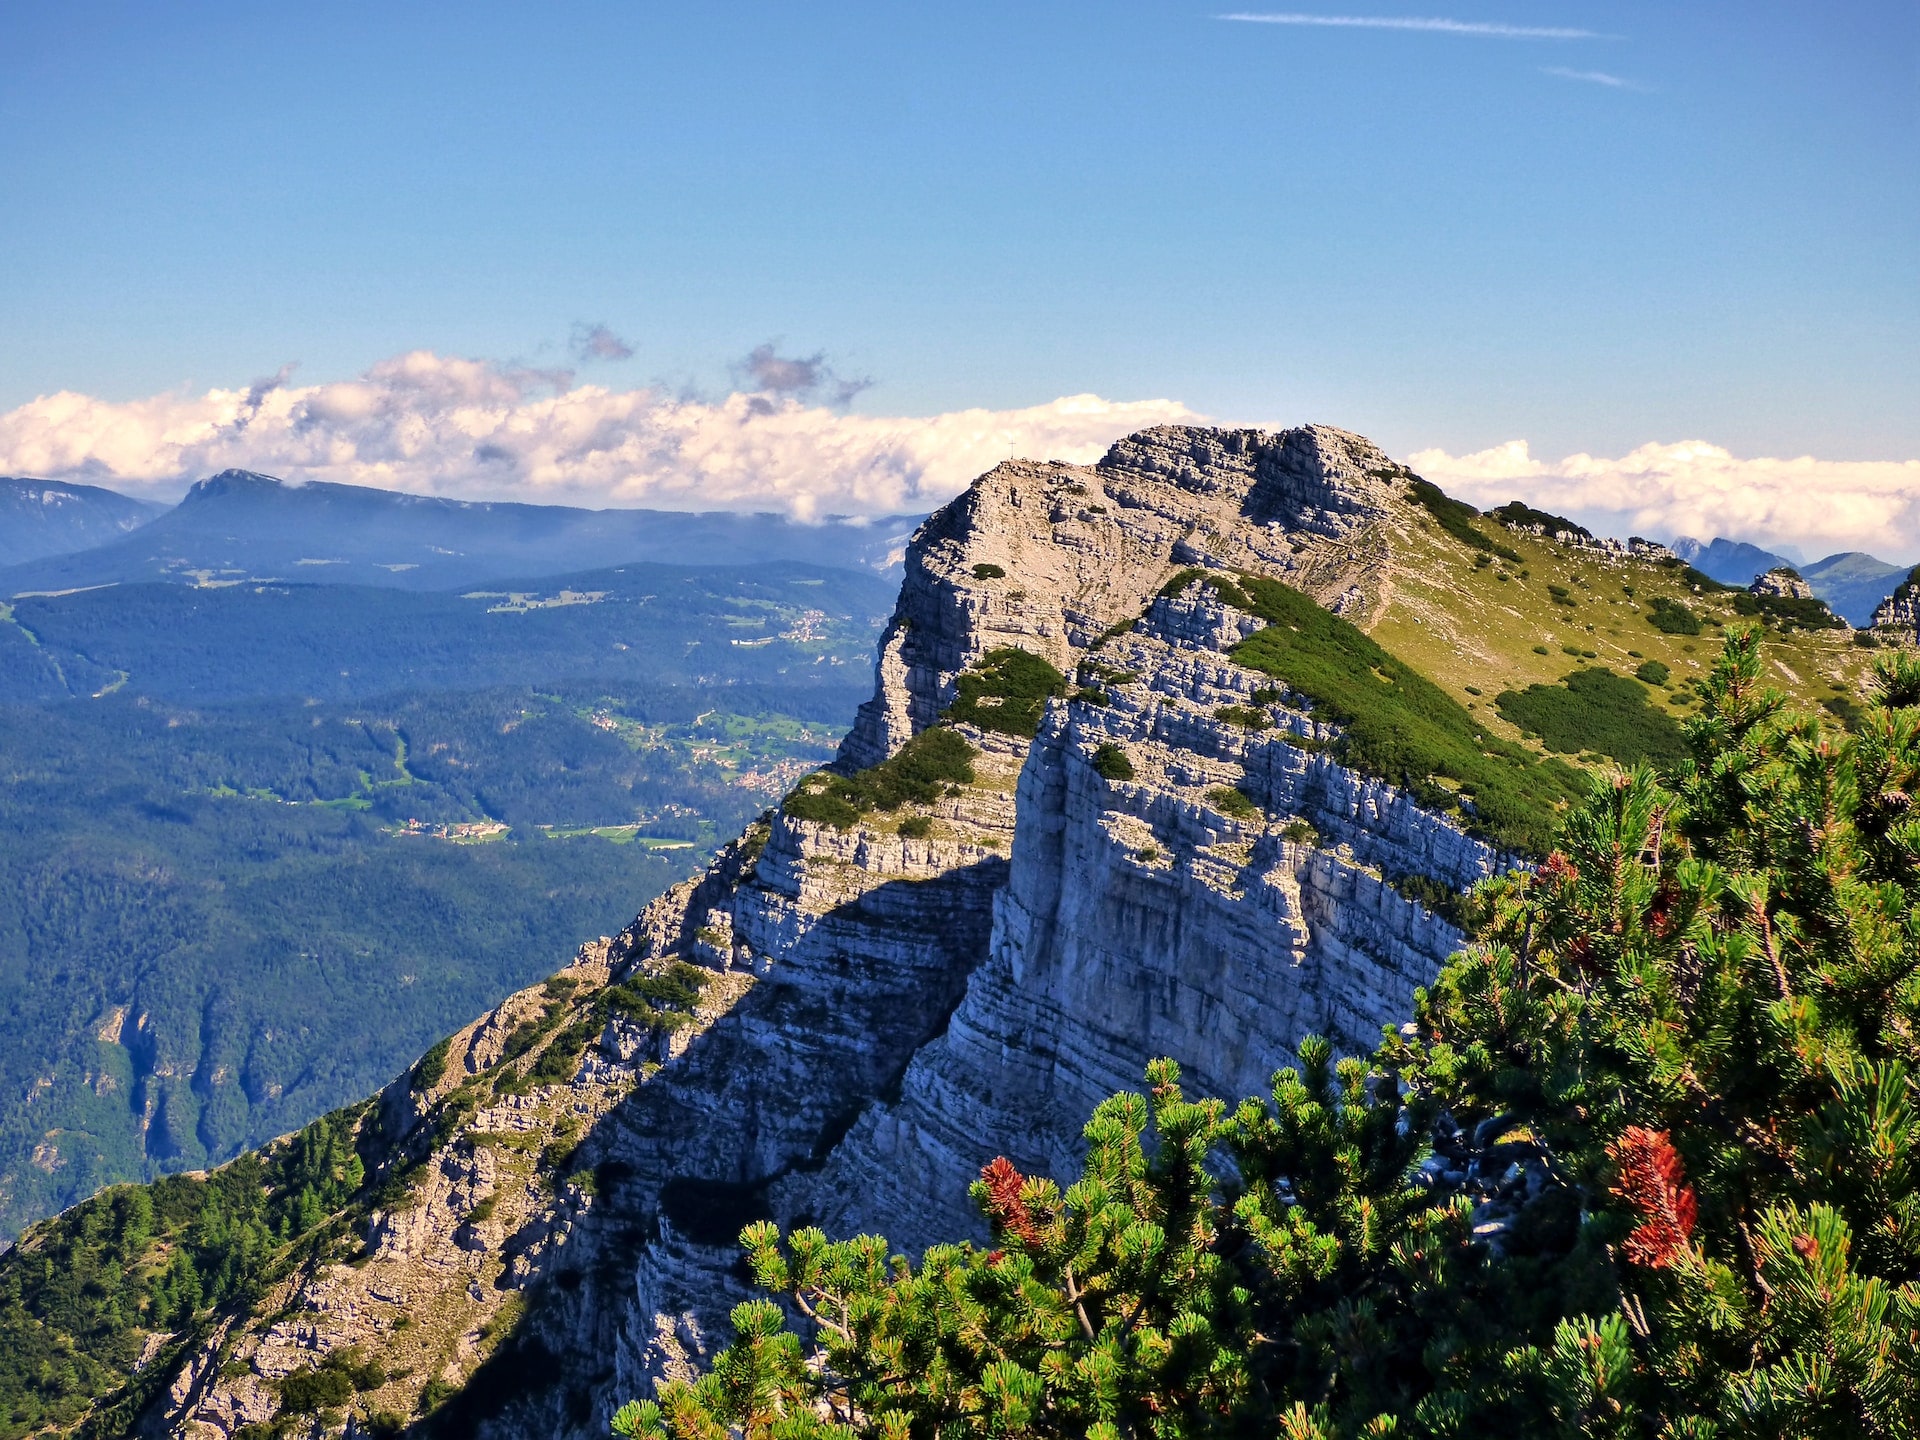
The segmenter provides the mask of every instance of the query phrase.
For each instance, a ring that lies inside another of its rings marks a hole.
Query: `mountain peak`
[[[295,488],[280,478],[237,468],[229,468],[193,484],[182,501],[182,505],[200,503],[226,496],[274,493]]]

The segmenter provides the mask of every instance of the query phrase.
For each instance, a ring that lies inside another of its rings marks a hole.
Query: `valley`
[[[0,1178],[0,1230],[9,1233],[108,1184],[218,1163],[366,1092],[465,1017],[540,975],[584,936],[618,931],[639,902],[681,878],[831,751],[860,697],[884,586],[862,574],[806,567],[719,571],[641,565],[597,578],[598,604],[499,612],[486,597],[330,586],[240,587],[127,586],[13,600],[0,624],[0,757]]]

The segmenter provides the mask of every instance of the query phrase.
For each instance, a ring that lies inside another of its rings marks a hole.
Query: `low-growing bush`
[[[1702,629],[1700,618],[1684,605],[1668,597],[1660,596],[1653,599],[1645,616],[1648,623],[1658,630],[1668,634],[1699,635]]]
[[[1523,558],[1511,548],[1496,541],[1472,523],[1481,514],[1474,507],[1445,495],[1437,486],[1403,469],[1397,472],[1409,482],[1409,498],[1429,512],[1445,533],[1479,551],[1491,553],[1516,565]],[[1391,478],[1395,471],[1375,471],[1376,477]]]
[[[906,805],[930,805],[950,786],[970,784],[976,779],[972,763],[977,752],[960,734],[948,727],[936,726],[909,740],[892,758],[849,777],[822,771],[808,777],[783,801],[783,812],[795,818],[846,829],[857,822],[861,814],[874,810],[891,811]]]
[[[1249,730],[1261,730],[1271,727],[1271,719],[1264,709],[1233,705],[1226,705],[1215,709],[1213,718]]]
[[[1222,574],[1197,567],[1189,567],[1178,572],[1160,589],[1160,596],[1169,598],[1177,596],[1196,580],[1205,583],[1222,603],[1244,610],[1251,608],[1248,598],[1232,579]]]
[[[1135,778],[1135,770],[1125,751],[1117,743],[1103,742],[1096,749],[1092,758],[1093,769],[1103,778],[1110,781],[1128,781]]]
[[[1656,660],[1647,660],[1638,666],[1634,672],[1635,677],[1649,686],[1659,687],[1666,685],[1671,673],[1669,667]]]
[[[1006,572],[1000,565],[987,562],[976,563],[971,567],[973,576],[978,580],[1005,578]]]
[[[1224,815],[1233,819],[1247,821],[1259,818],[1261,812],[1252,800],[1237,788],[1222,786],[1206,791],[1206,800]]]
[[[904,838],[926,838],[932,834],[934,821],[929,816],[913,816],[901,821],[897,831]]]
[[[1231,648],[1235,662],[1260,671],[1311,701],[1316,716],[1342,727],[1331,748],[1341,763],[1404,787],[1420,802],[1444,811],[1456,811],[1467,828],[1511,850],[1543,855],[1559,809],[1586,791],[1581,773],[1558,759],[1539,760],[1521,746],[1494,736],[1451,695],[1392,655],[1359,630],[1285,584],[1263,577],[1241,576],[1241,582],[1267,626]]]
[[[1547,538],[1552,539],[1560,532],[1569,532],[1588,541],[1592,539],[1591,531],[1567,518],[1537,509],[1515,499],[1486,512],[1489,517],[1509,527],[1523,529],[1539,526],[1544,530]]]
[[[692,1012],[711,977],[705,969],[677,960],[662,972],[641,972],[602,992],[601,1002],[609,1012],[621,1015],[657,1031],[683,1028],[693,1021]]]
[[[1501,716],[1527,734],[1539,736],[1549,751],[1562,754],[1596,753],[1626,764],[1675,761],[1685,750],[1679,726],[1664,712],[1650,707],[1644,686],[1603,666],[1573,671],[1558,685],[1531,684],[1523,691],[1504,690],[1494,701]]]
[[[410,1087],[414,1094],[424,1094],[431,1091],[444,1077],[450,1052],[451,1039],[447,1038],[437,1042],[416,1063],[410,1079]]]
[[[1063,692],[1067,678],[1046,660],[1018,647],[1002,647],[989,652],[957,679],[958,696],[946,714],[953,720],[970,723],[983,730],[1029,739],[1036,734],[1048,699]]]
[[[1386,883],[1404,898],[1420,905],[1431,913],[1460,928],[1465,929],[1465,897],[1458,891],[1427,874],[1409,873],[1391,874],[1386,877]]]
[[[1788,630],[1796,628],[1811,630],[1846,628],[1846,622],[1836,615],[1819,599],[1741,592],[1732,597],[1733,608],[1739,615],[1760,618],[1764,624],[1775,625]]]
[[[1846,695],[1833,695],[1820,700],[1820,706],[1841,723],[1847,731],[1858,733],[1867,718],[1867,710]]]

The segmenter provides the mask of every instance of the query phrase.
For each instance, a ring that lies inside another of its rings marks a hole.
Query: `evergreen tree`
[[[1487,883],[1472,899],[1477,937],[1365,1062],[1310,1038],[1267,1096],[1236,1108],[1184,1096],[1171,1061],[1150,1066],[1148,1095],[1116,1095],[1093,1115],[1082,1176],[1065,1190],[994,1160],[974,1188],[995,1246],[936,1245],[914,1265],[872,1235],[835,1243],[816,1230],[752,1226],[743,1235],[758,1281],[777,1296],[734,1311],[735,1343],[705,1376],[621,1409],[614,1430],[649,1440],[884,1436],[1443,1437],[1492,1433],[1562,1437],[1852,1437],[1920,1435],[1920,1117],[1914,1079],[1920,982],[1920,661],[1899,653],[1880,662],[1877,702],[1851,738],[1832,733],[1761,686],[1759,633],[1732,635],[1686,730],[1688,756],[1661,776],[1643,767],[1607,778],[1562,821],[1557,848],[1540,868]],[[1448,1167],[1460,1156],[1530,1177],[1503,1214]]]

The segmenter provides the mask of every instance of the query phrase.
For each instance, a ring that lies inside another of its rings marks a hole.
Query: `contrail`
[[[1300,13],[1269,13],[1237,12],[1214,17],[1222,21],[1282,25],[1410,31],[1512,39],[1540,39],[1563,40],[1618,38],[1582,28],[1526,26],[1436,18],[1325,15]]]

